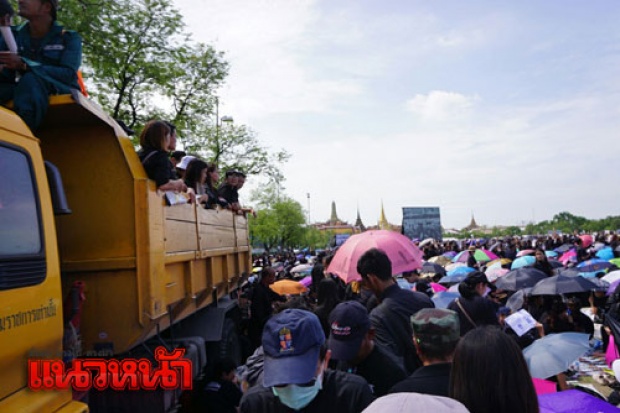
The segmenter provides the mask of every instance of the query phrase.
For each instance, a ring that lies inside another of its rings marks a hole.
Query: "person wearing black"
[[[225,181],[218,189],[218,194],[221,198],[225,199],[228,204],[234,209],[234,204],[238,205],[239,200],[238,196],[237,185],[238,177],[236,171],[227,171],[225,177]]]
[[[390,393],[410,392],[421,393],[449,397],[450,377],[452,358],[460,337],[459,317],[454,311],[443,309],[422,309],[411,318],[411,322],[413,330],[413,341],[418,355],[423,362],[423,366],[418,369],[409,377],[391,388]]]
[[[260,346],[262,333],[264,325],[271,316],[273,312],[273,303],[276,301],[282,302],[286,301],[285,297],[278,294],[271,290],[270,285],[275,282],[275,270],[270,267],[264,267],[261,272],[261,276],[260,280],[254,288],[252,292],[251,303],[251,321],[249,329],[250,340],[255,348]]]
[[[219,171],[217,165],[213,163],[208,165],[207,171],[207,175],[204,189],[208,199],[205,205],[205,208],[210,209],[215,209],[217,205],[222,208],[228,208],[229,204],[224,198],[219,196],[215,186],[219,180]],[[268,266],[266,265],[260,265],[263,266]]]
[[[468,274],[467,278],[459,284],[458,290],[461,296],[448,305],[448,309],[455,311],[459,315],[460,329],[460,335],[463,336],[469,331],[478,326],[485,325],[499,325],[496,315],[499,305],[484,296],[490,285],[485,274],[479,271],[475,271]]]
[[[478,266],[477,262],[475,258],[475,253],[476,249],[473,245],[468,248],[468,253],[467,266],[473,268],[478,268]]]
[[[209,381],[200,395],[197,407],[204,408],[211,413],[236,413],[243,393],[236,383],[235,371],[236,367],[235,363],[230,359],[223,359],[215,362],[213,374],[213,380]]]
[[[332,311],[329,317],[330,332],[328,346],[332,353],[332,358],[339,361],[338,369],[361,376],[369,383],[376,398],[385,395],[393,385],[406,378],[406,373],[396,360],[379,347],[374,341],[375,330],[370,327],[370,321],[365,307],[357,301],[348,301],[340,304]]]
[[[330,314],[340,301],[338,295],[338,286],[332,279],[324,278],[319,282],[317,292],[317,306],[314,311],[314,312],[318,317],[321,323],[323,329],[326,336],[329,336],[330,332],[329,318]]]
[[[536,260],[533,267],[543,272],[548,276],[553,276],[553,268],[549,262],[547,257],[545,253],[540,247],[535,250],[535,256]]]
[[[415,349],[411,339],[412,335],[412,329],[409,318],[423,308],[434,308],[434,303],[428,296],[422,293],[401,289],[392,276],[392,267],[390,259],[383,251],[374,248],[369,250],[360,257],[357,264],[357,271],[361,275],[363,284],[372,291],[380,303],[370,313],[371,326],[375,329],[375,341],[387,351],[396,357],[409,375],[422,364],[415,353]]]

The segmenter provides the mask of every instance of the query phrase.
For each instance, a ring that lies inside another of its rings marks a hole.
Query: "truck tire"
[[[221,340],[218,342],[211,342],[208,346],[208,360],[209,364],[216,360],[220,360],[226,358],[230,358],[238,365],[242,364],[241,355],[241,347],[236,325],[233,319],[229,317],[226,317],[223,323]]]

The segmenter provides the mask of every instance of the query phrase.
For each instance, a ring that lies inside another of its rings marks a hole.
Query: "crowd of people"
[[[431,298],[433,291],[428,285],[442,276],[412,271],[393,277],[390,259],[382,250],[370,249],[359,260],[356,267],[362,281],[347,284],[327,271],[331,256],[316,256],[307,294],[293,297],[279,295],[269,288],[279,278],[292,278],[291,265],[305,262],[305,258],[291,253],[256,257],[255,265],[263,267],[251,294],[250,328],[254,352],[238,370],[237,379],[243,392],[228,411],[255,412],[327,411],[372,412],[381,410],[407,412],[419,411],[420,406],[432,406],[433,411],[506,412],[539,412],[538,397],[522,351],[536,340],[549,334],[572,331],[594,335],[594,323],[579,310],[589,304],[600,323],[607,317],[620,318],[620,288],[608,298],[603,291],[591,291],[561,296],[525,296],[521,308],[528,310],[537,321],[536,327],[522,335],[515,334],[505,319],[515,311],[505,306],[514,292],[500,290],[485,276],[485,262],[475,260],[475,270],[455,286],[460,295],[445,308],[436,308]],[[493,246],[498,255],[508,258],[527,249],[536,260],[533,266],[551,277],[558,271],[550,265],[545,250],[566,245],[583,250],[569,267],[594,255],[594,250],[585,246],[575,237],[558,236],[525,241],[508,239],[503,240],[433,243],[424,248],[427,259],[449,251],[467,251],[473,257],[478,248]],[[562,373],[546,379],[555,382],[558,391],[569,389]],[[593,239],[612,247],[615,235]],[[517,249],[513,255],[506,255],[515,245]]]

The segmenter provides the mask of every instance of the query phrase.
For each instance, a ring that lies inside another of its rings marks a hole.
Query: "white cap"
[[[363,411],[363,413],[383,413],[387,412],[394,413],[422,412],[445,413],[469,413],[469,411],[464,405],[457,401],[446,397],[415,393],[396,393],[378,398]]]
[[[195,159],[197,158],[195,156],[187,155],[188,156],[184,156],[176,167],[177,168],[184,170],[186,170],[189,163]]]

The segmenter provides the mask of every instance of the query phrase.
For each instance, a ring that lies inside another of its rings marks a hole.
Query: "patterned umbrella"
[[[485,249],[476,249],[474,253],[474,257],[477,262],[486,262],[498,259],[497,255],[490,251]],[[462,251],[453,258],[453,262],[467,262],[469,255],[469,251]]]

